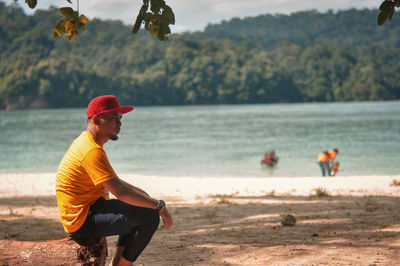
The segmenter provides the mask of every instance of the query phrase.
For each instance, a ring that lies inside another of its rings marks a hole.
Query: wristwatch
[[[166,206],[165,202],[163,200],[159,200],[159,203],[157,209],[156,209],[158,212]]]

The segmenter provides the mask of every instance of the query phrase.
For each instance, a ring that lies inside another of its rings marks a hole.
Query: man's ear
[[[92,118],[93,122],[95,125],[99,125],[100,121],[99,117],[96,115],[95,114]]]

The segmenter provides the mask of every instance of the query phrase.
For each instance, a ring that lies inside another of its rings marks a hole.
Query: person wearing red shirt
[[[261,160],[261,164],[265,164],[267,166],[273,166],[277,164],[279,158],[277,157],[276,156],[274,151],[272,151],[267,153],[266,153],[264,158]]]

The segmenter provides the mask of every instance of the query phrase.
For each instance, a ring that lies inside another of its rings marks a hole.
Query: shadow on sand
[[[174,218],[174,226],[169,230],[159,230],[141,258],[144,263],[154,265],[163,260],[162,254],[174,252],[165,265],[181,264],[184,260],[196,265],[196,261],[204,263],[216,263],[220,254],[215,254],[215,247],[222,247],[227,256],[245,248],[267,249],[272,247],[278,249],[290,246],[298,253],[306,253],[315,246],[323,247],[327,249],[342,247],[363,248],[386,248],[400,253],[399,242],[400,198],[390,196],[327,196],[323,197],[291,196],[272,196],[250,197],[219,195],[212,197],[212,202],[191,204],[179,203],[169,203],[170,211]],[[37,241],[59,239],[66,237],[58,218],[58,211],[55,197],[23,197],[19,198],[0,198],[0,240]],[[296,226],[282,226],[280,222],[283,214],[293,214],[297,219]]]

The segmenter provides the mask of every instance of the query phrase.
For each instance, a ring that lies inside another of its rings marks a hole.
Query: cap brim
[[[135,109],[131,106],[123,106],[119,108],[118,107],[118,111],[122,112],[124,114],[129,112]]]
[[[123,106],[121,107],[108,110],[106,110],[103,112],[102,113],[114,112],[118,111],[116,112],[121,112],[123,114],[127,113],[135,109],[131,106]]]

